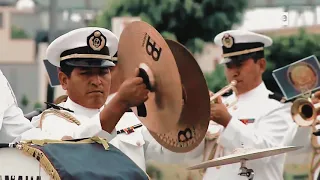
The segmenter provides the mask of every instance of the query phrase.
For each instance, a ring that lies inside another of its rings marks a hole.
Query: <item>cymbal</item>
[[[173,55],[167,43],[156,29],[147,23],[142,21],[134,21],[126,26],[120,36],[118,48],[118,57],[117,68],[121,72],[124,79],[130,78],[134,76],[135,68],[140,68],[140,74],[151,91],[148,96],[148,100],[142,105],[132,109],[135,114],[143,124],[147,127],[149,131],[160,133],[164,133],[173,129],[178,122],[182,111],[182,91],[180,75]],[[138,108],[145,109],[144,113],[140,114]]]
[[[236,149],[234,153],[229,155],[218,158],[211,160],[186,168],[190,170],[206,168],[219,166],[229,164],[237,163],[243,161],[258,159],[270,156],[272,156],[288,152],[297,150],[303,147],[301,146],[287,146],[283,147],[279,147],[262,149],[246,148],[240,148]]]
[[[170,132],[164,133],[150,133],[156,140],[159,143],[166,148],[174,152],[188,152],[190,151],[199,145],[205,136],[207,131],[210,119],[210,99],[205,79],[201,70],[197,62],[192,55],[184,46],[179,43],[175,41],[170,40],[166,40],[175,58],[179,71],[182,84],[183,91],[183,95],[184,103],[181,115],[179,121]]]

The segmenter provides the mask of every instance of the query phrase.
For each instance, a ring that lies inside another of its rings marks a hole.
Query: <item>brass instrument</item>
[[[310,126],[313,124],[317,117],[320,109],[320,103],[314,104],[312,103],[310,98],[306,99],[307,98],[299,98],[294,101],[292,106],[291,109],[291,114],[293,119],[298,125],[303,127]]]
[[[217,98],[221,96],[227,92],[232,89],[235,93],[236,94],[237,94],[237,90],[235,86],[236,86],[237,82],[236,80],[232,80],[231,83],[226,86],[216,93],[211,97],[210,98],[210,103],[215,103],[217,102]],[[236,95],[236,100],[230,104],[226,104],[226,106],[227,108],[232,106],[237,102],[238,98]]]

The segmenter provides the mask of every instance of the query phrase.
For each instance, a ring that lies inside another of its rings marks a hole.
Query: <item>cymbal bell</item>
[[[140,68],[140,74],[151,91],[148,96],[148,100],[142,105],[132,109],[135,114],[143,124],[147,127],[149,131],[159,133],[164,133],[173,129],[179,120],[182,109],[182,91],[180,75],[173,55],[168,45],[159,32],[146,22],[140,21],[134,21],[126,26],[120,36],[118,48],[118,56],[117,69],[121,72],[124,79],[133,77],[135,72],[135,68]],[[139,108],[144,113],[140,114]]]
[[[253,160],[276,155],[288,152],[297,150],[302,148],[302,146],[286,146],[284,147],[278,147],[262,149],[241,148],[236,149],[236,151],[232,154],[218,158],[204,162],[201,163],[187,168],[188,170],[200,169],[219,166],[224,165],[236,163],[244,161]]]
[[[192,150],[199,145],[204,138],[207,131],[210,119],[210,99],[205,79],[201,70],[197,62],[194,58],[192,54],[181,44],[175,41],[170,40],[166,40],[175,58],[180,75],[181,80],[182,84],[183,93],[183,108],[178,122],[170,132],[164,133],[150,133],[156,140],[159,143],[166,148],[174,152],[188,152]]]

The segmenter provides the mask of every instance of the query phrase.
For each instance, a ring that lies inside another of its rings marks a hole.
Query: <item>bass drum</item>
[[[107,143],[106,140],[99,137],[94,137],[90,138],[78,139],[64,141],[58,140],[32,140],[29,142],[23,142],[17,145],[18,148],[0,148],[0,180],[47,180],[51,179],[56,180],[68,180],[72,179],[83,180],[114,180],[112,179],[127,180],[135,179],[144,180],[150,180],[149,176],[140,168],[127,156],[111,144]]]
[[[24,154],[21,150],[13,148],[0,148],[0,179],[5,180],[14,180],[12,179],[19,180],[50,180],[50,176],[44,170],[41,166],[39,162],[33,157]]]

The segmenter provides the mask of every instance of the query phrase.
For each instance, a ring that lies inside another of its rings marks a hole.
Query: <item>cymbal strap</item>
[[[141,77],[143,80],[144,84],[146,84],[148,90],[151,91],[151,86],[147,72],[144,69],[140,68],[139,69],[139,73],[138,77]],[[147,115],[147,111],[144,103],[140,104],[142,105],[137,106],[138,116],[142,117],[146,117]]]
[[[15,148],[17,144],[18,143],[0,143],[0,148]]]

